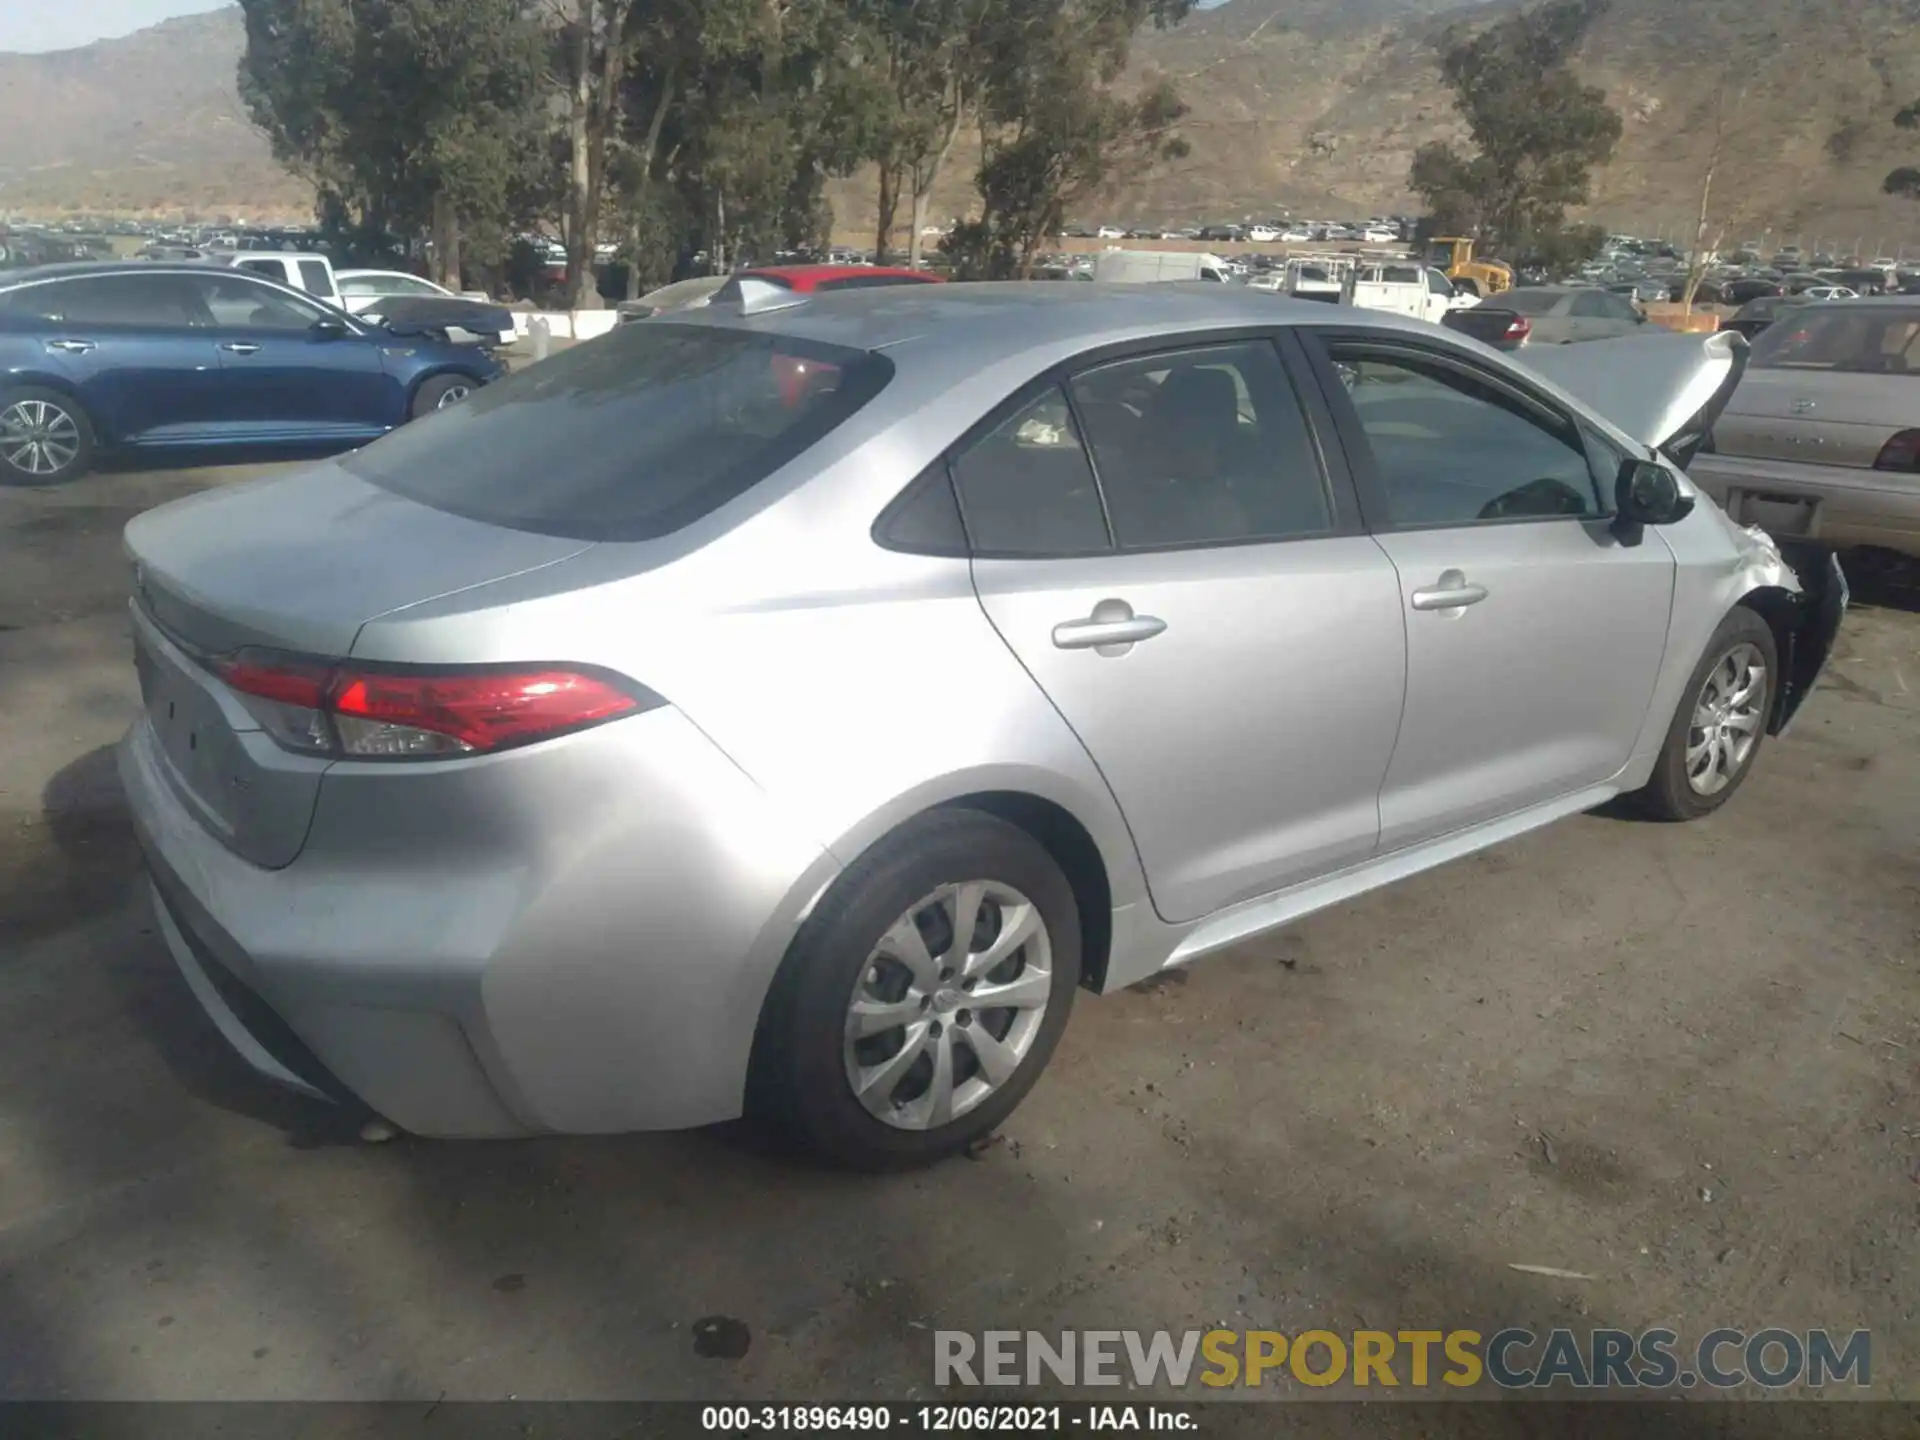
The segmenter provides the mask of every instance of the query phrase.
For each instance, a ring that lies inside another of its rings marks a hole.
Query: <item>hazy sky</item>
[[[0,51],[46,51],[81,46],[103,38],[126,35],[170,17],[220,8],[231,0],[0,0]]]

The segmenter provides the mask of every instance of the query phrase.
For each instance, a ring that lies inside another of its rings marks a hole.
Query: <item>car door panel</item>
[[[1634,548],[1620,546],[1602,522],[1569,519],[1383,534],[1378,541],[1397,569],[1407,628],[1407,712],[1381,794],[1381,849],[1395,849],[1606,781],[1625,766],[1658,677],[1672,600],[1673,560],[1656,536]],[[1417,600],[1451,571],[1484,596],[1460,608],[1421,609]]]
[[[186,444],[215,425],[223,402],[223,378],[213,340],[193,323],[185,283],[163,272],[150,275],[100,275],[76,277],[16,291],[10,326],[20,334],[15,346],[31,357],[31,364],[63,379],[76,392],[104,443],[123,445]]]
[[[1629,546],[1611,531],[1598,474],[1620,457],[1594,453],[1597,442],[1515,375],[1411,342],[1335,334],[1316,362],[1375,538],[1395,567],[1408,644],[1405,713],[1380,797],[1382,851],[1399,849],[1607,781],[1627,764],[1663,662],[1674,581],[1673,556],[1654,533]]]
[[[1394,569],[1371,539],[1346,537],[1201,551],[1051,560],[977,560],[974,579],[987,615],[1095,758],[1133,832],[1157,911],[1169,921],[1183,921],[1364,859],[1375,850],[1379,828],[1378,796],[1401,714],[1406,644]],[[1164,626],[1150,638],[1110,649],[1061,648],[1056,632],[1063,625],[1126,613]]]
[[[1378,796],[1399,719],[1406,661],[1395,571],[1376,543],[1362,534],[1344,474],[1329,474],[1315,448],[1293,385],[1267,340],[1244,346],[1166,350],[1077,372],[1073,407],[1038,399],[954,458],[953,473],[973,542],[975,587],[988,618],[1081,740],[1106,779],[1134,837],[1156,912],[1182,922],[1367,858],[1378,843]],[[1097,490],[1079,438],[1084,430],[1100,463]]]
[[[378,338],[359,332],[327,334],[312,327],[329,313],[302,298],[234,272],[199,279],[226,382],[227,410],[222,423],[223,439],[244,444],[351,442],[375,438],[404,419],[398,385],[384,370]]]

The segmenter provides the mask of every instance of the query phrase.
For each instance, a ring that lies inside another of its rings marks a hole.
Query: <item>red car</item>
[[[863,265],[816,264],[761,267],[735,272],[734,279],[758,279],[801,293],[820,293],[848,289],[907,284],[944,283],[936,276],[910,268]]]
[[[942,283],[939,277],[908,268],[818,264],[760,267],[739,271],[730,276],[711,276],[682,280],[617,306],[621,324],[674,310],[697,308],[718,301],[739,299],[738,280],[753,278],[804,294],[847,289],[908,284]]]

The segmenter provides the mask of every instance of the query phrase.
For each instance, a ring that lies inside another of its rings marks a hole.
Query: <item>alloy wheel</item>
[[[1026,895],[1004,883],[976,880],[942,886],[913,905],[886,931],[865,961],[849,1001],[845,1025],[844,1059],[848,1083],[866,1111],[887,1125],[906,1130],[933,1130],[971,1111],[1014,1077],[1040,1034],[1053,984],[1051,940],[1039,910]]]
[[[1764,730],[1764,708],[1767,697],[1767,667],[1761,651],[1750,642],[1735,646],[1710,670],[1697,697],[1687,739],[1685,763],[1689,787],[1700,796],[1714,796],[1733,782],[1747,761]]]
[[[465,384],[455,384],[443,392],[436,403],[435,409],[445,409],[469,399],[473,387]]]
[[[0,457],[17,471],[32,476],[51,476],[59,474],[72,465],[82,447],[79,424],[71,414],[53,402],[37,399],[15,401],[0,414]]]

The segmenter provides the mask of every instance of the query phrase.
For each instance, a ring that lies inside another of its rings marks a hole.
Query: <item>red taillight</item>
[[[606,681],[574,670],[543,670],[434,675],[389,672],[364,674],[344,672],[337,677],[327,708],[334,716],[445,735],[470,751],[494,750],[611,719],[638,709],[640,701]]]
[[[559,667],[500,668],[448,671],[329,666],[270,652],[250,650],[214,660],[212,666],[277,743],[302,753],[364,758],[430,758],[488,753],[573,731],[664,704],[650,692],[593,672]]]
[[[234,656],[220,658],[214,667],[228,686],[239,692],[278,703],[310,709],[320,709],[332,672],[325,666],[305,664],[296,660],[267,659],[258,652],[244,651]]]
[[[1887,441],[1878,454],[1873,469],[1906,473],[1920,473],[1920,429],[1909,429],[1898,432]]]
[[[1515,314],[1502,336],[1502,343],[1522,343],[1530,336],[1532,327],[1530,318],[1524,315]]]

